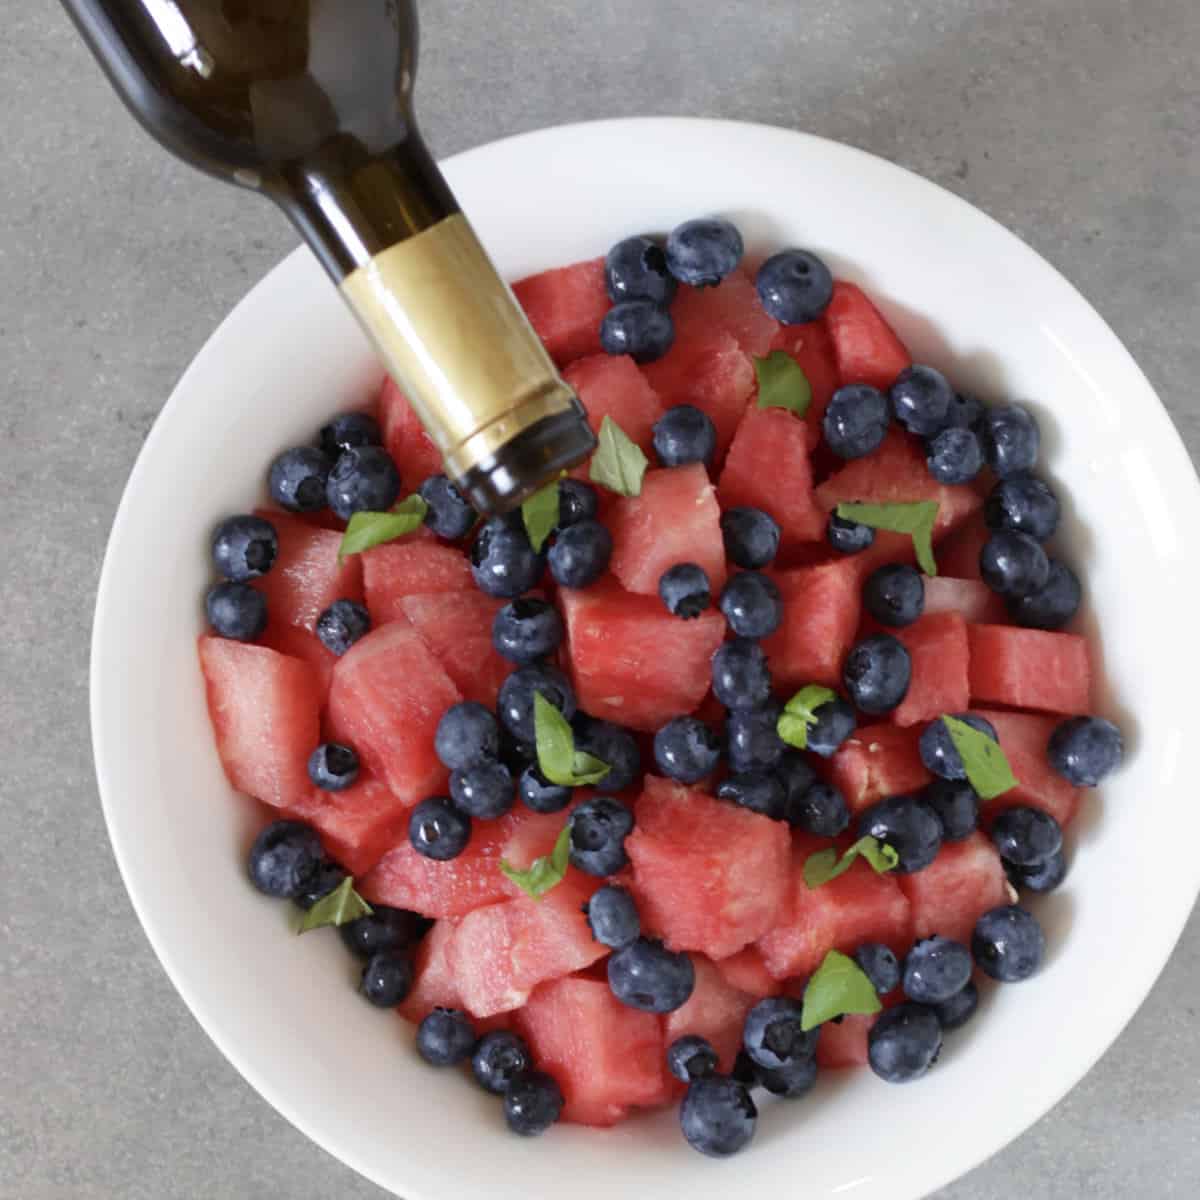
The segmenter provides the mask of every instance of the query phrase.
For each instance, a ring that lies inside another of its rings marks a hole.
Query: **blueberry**
[[[730,1077],[748,1088],[758,1085],[757,1069],[753,1061],[743,1048],[739,1048],[735,1057],[734,1063],[730,1073]]]
[[[579,713],[573,721],[576,748],[592,755],[608,765],[610,769],[607,775],[593,786],[597,791],[614,793],[626,790],[638,782],[642,774],[640,749],[636,738],[631,732],[615,724]]]
[[[510,811],[515,801],[514,785],[510,770],[503,764],[493,759],[484,759],[474,764],[452,771],[448,785],[455,808],[473,818],[487,820],[495,819]]]
[[[316,512],[327,505],[327,484],[333,461],[319,450],[311,447],[296,447],[284,451],[274,459],[269,470],[268,483],[271,499],[286,510],[292,512]]]
[[[716,451],[716,431],[712,421],[705,413],[691,405],[682,404],[671,407],[653,426],[653,446],[662,467],[676,467],[695,463],[710,464]]]
[[[787,747],[776,731],[781,709],[777,702],[772,701],[758,708],[729,712],[726,727],[727,752],[731,769],[735,772],[771,771],[779,764]]]
[[[504,726],[499,727],[499,744],[498,759],[507,766],[513,776],[519,776],[529,765],[536,765],[537,759],[536,748],[534,744],[517,737]]]
[[[887,995],[899,986],[901,979],[901,969],[896,954],[885,944],[872,942],[860,945],[853,955],[854,960],[866,975],[879,995]]]
[[[380,1008],[393,1008],[402,1003],[411,990],[414,976],[412,963],[406,954],[396,950],[385,950],[375,953],[365,964],[362,971],[360,991],[370,1003]]]
[[[435,797],[421,802],[411,812],[408,828],[410,842],[419,855],[437,861],[445,861],[455,858],[466,848],[471,836],[471,819],[456,809],[447,798]]]
[[[1044,956],[1045,938],[1039,923],[1028,911],[1014,905],[994,908],[980,917],[975,926],[971,947],[977,965],[990,977],[1001,982],[1017,982],[1030,978],[1038,969]]]
[[[680,1108],[680,1124],[684,1137],[692,1148],[709,1157],[721,1158],[730,1156],[745,1148],[753,1139],[757,1120],[757,1109],[746,1086],[737,1079],[713,1076],[691,1082]]]
[[[783,820],[786,814],[786,795],[783,785],[775,775],[765,770],[753,770],[728,776],[717,787],[717,796],[751,811],[775,820]]]
[[[336,460],[343,451],[364,446],[377,446],[382,444],[382,436],[379,424],[369,413],[353,411],[337,415],[320,429],[318,440],[322,451],[332,460]]]
[[[769,514],[758,508],[743,506],[729,509],[722,513],[720,520],[726,554],[735,565],[748,569],[757,569],[767,566],[774,558],[779,548],[781,533],[780,526]]]
[[[992,534],[980,552],[979,565],[982,579],[993,590],[1004,596],[1016,598],[1039,592],[1049,580],[1049,561],[1041,544],[1028,535],[1002,529]]]
[[[1002,479],[1032,470],[1036,463],[1040,447],[1040,432],[1035,419],[1026,409],[1016,404],[988,409],[985,414],[982,429],[985,459],[996,475]]]
[[[435,750],[440,761],[451,770],[460,769],[497,756],[499,749],[499,729],[495,718],[487,708],[477,702],[466,701],[454,704],[441,716],[435,734]]]
[[[216,526],[211,539],[211,557],[217,572],[224,578],[233,582],[245,582],[262,576],[270,570],[278,554],[278,538],[275,528],[269,521],[255,515],[240,515],[225,519]]]
[[[744,571],[734,574],[721,591],[719,606],[735,636],[758,639],[767,637],[779,627],[783,616],[782,600],[778,587],[768,576],[752,571]]]
[[[497,612],[492,625],[492,644],[496,651],[506,659],[522,665],[529,664],[553,654],[562,642],[564,631],[562,620],[554,606],[541,599],[526,597],[510,601]]]
[[[381,905],[372,905],[372,912],[338,927],[339,936],[348,950],[358,958],[365,960],[382,951],[407,949],[421,940],[432,924],[429,919],[407,910]]]
[[[710,727],[696,717],[682,716],[674,718],[656,732],[654,739],[655,762],[659,772],[666,777],[687,784],[697,783],[715,769],[721,753],[721,742]]]
[[[877,389],[867,384],[850,384],[839,388],[834,392],[824,414],[822,427],[826,444],[835,455],[845,459],[855,459],[871,454],[882,444],[890,422],[890,412],[886,397]]]
[[[741,638],[723,643],[712,656],[712,687],[718,701],[731,710],[751,709],[763,705],[771,697],[771,681],[765,653],[757,642]]]
[[[477,1082],[488,1092],[501,1095],[507,1092],[514,1078],[532,1068],[532,1056],[528,1046],[522,1038],[508,1030],[495,1030],[484,1035],[476,1046],[472,1056],[472,1072]]]
[[[674,1011],[687,1002],[693,992],[695,980],[694,964],[687,954],[668,951],[661,942],[641,937],[615,951],[608,959],[607,975],[610,988],[615,997],[625,1005],[645,1012],[662,1013]]]
[[[1023,627],[1054,631],[1061,629],[1071,621],[1077,612],[1082,598],[1081,586],[1077,577],[1072,570],[1059,560],[1050,559],[1048,580],[1041,588],[1027,595],[1008,599],[1007,604],[1009,613],[1015,622]]]
[[[808,727],[806,749],[824,758],[830,758],[854,732],[857,725],[854,708],[839,697],[817,706],[813,711],[817,723]]]
[[[681,1082],[690,1083],[695,1080],[710,1077],[715,1074],[718,1063],[718,1057],[712,1045],[706,1038],[696,1035],[687,1035],[674,1040],[667,1049],[667,1064],[672,1075]]]
[[[955,396],[954,390],[941,372],[929,366],[914,364],[901,372],[890,388],[889,397],[897,421],[912,433],[922,437],[932,437],[946,428]]]
[[[890,712],[902,702],[907,694],[911,678],[911,660],[908,650],[893,636],[886,634],[876,634],[867,637],[852,647],[843,664],[843,680],[852,702],[860,711],[874,715]]]
[[[665,308],[649,300],[638,299],[621,302],[610,309],[603,318],[600,329],[600,345],[608,355],[628,355],[639,364],[654,362],[667,354],[675,340],[675,328],[671,315]]]
[[[971,953],[965,945],[947,938],[935,935],[917,941],[906,957],[903,970],[903,985],[906,996],[916,1003],[932,1005],[943,1003],[965,987],[971,976],[972,966]]]
[[[317,637],[326,648],[337,656],[343,655],[371,629],[371,619],[368,611],[362,604],[346,599],[340,599],[335,601],[318,616],[315,629]]]
[[[476,1040],[474,1030],[467,1015],[460,1010],[436,1006],[419,1024],[416,1039],[416,1050],[426,1062],[434,1066],[447,1067],[460,1063],[472,1053]]]
[[[612,536],[605,527],[596,520],[582,520],[559,532],[547,555],[551,574],[560,587],[582,589],[593,583],[607,570],[613,550]]]
[[[267,602],[265,596],[246,583],[223,582],[212,587],[206,595],[205,603],[207,618],[214,632],[223,637],[239,641],[249,642],[260,636],[267,626]]]
[[[876,533],[875,529],[871,526],[840,517],[835,511],[830,513],[826,527],[826,539],[831,548],[843,555],[851,555],[859,553],[873,545]]]
[[[564,1101],[560,1087],[551,1076],[539,1071],[528,1071],[512,1079],[504,1096],[504,1114],[509,1130],[522,1136],[539,1136],[552,1126],[560,1117]]]
[[[572,686],[560,670],[548,664],[533,664],[519,668],[506,677],[499,691],[497,710],[500,721],[511,734],[522,742],[533,745],[535,741],[534,693],[539,693],[569,721],[576,713],[576,700]]]
[[[972,430],[951,427],[943,430],[928,441],[926,461],[929,474],[938,482],[949,485],[965,484],[976,478],[984,464],[982,445],[978,435]]]
[[[894,563],[880,566],[869,575],[863,589],[863,601],[868,612],[882,624],[895,627],[907,626],[919,619],[924,609],[924,584],[921,574],[912,566]]]
[[[550,813],[559,812],[567,806],[573,794],[570,787],[553,784],[547,781],[536,764],[530,764],[523,769],[518,782],[518,790],[522,801],[530,810],[541,813]]]
[[[1050,815],[1037,808],[1018,806],[1006,810],[996,815],[991,828],[991,838],[1002,858],[1010,863],[1023,867],[1035,866],[1046,862],[1062,849],[1062,831],[1058,822]]]
[[[360,767],[358,755],[351,746],[335,742],[326,742],[317,746],[310,756],[307,765],[308,776],[314,786],[324,791],[339,792],[351,787],[358,778]]]
[[[669,305],[677,290],[677,281],[669,272],[665,252],[659,244],[647,237],[634,236],[623,240],[614,245],[607,254],[605,264],[606,285],[609,298],[615,304],[626,300],[643,299],[665,307]]]
[[[931,774],[946,780],[965,780],[967,776],[962,760],[944,721],[940,718],[926,725],[919,739],[918,748],[922,763]],[[979,732],[998,742],[998,735],[993,725],[984,718],[972,713],[962,712],[950,715]]]
[[[818,320],[829,306],[833,291],[833,278],[826,264],[815,255],[803,250],[789,249],[769,257],[758,270],[756,288],[764,310],[777,321],[787,325],[802,324]]]
[[[979,1000],[978,990],[973,981],[968,981],[966,985],[946,1001],[931,1006],[943,1032],[955,1030],[966,1024],[977,1011]]]
[[[985,410],[984,405],[975,397],[968,394],[956,393],[951,403],[948,415],[947,427],[970,429],[977,432],[981,429]]]
[[[815,836],[831,838],[836,837],[846,829],[850,820],[850,812],[843,794],[831,784],[819,780],[814,782],[788,810],[788,820],[791,825]]]
[[[936,1014],[926,1006],[904,1003],[885,1011],[877,1018],[868,1035],[868,1061],[875,1074],[888,1083],[906,1083],[921,1078],[936,1060],[942,1047],[942,1030]]]
[[[801,752],[789,747],[784,753],[774,772],[784,790],[786,818],[791,822],[805,793],[816,781],[816,774]]]
[[[471,546],[469,555],[476,584],[486,594],[507,599],[513,598],[535,587],[541,578],[545,564],[544,556],[534,551],[522,523],[508,517],[492,518],[483,524]]]
[[[816,1051],[819,1029],[802,1030],[802,1002],[791,997],[779,996],[762,999],[751,1008],[746,1017],[743,1030],[743,1046],[756,1066],[777,1070],[789,1063],[811,1059]]]
[[[659,596],[669,612],[685,620],[697,617],[711,605],[711,590],[707,575],[701,567],[692,563],[681,563],[668,568],[661,577],[658,584]]]
[[[1048,757],[1051,767],[1074,786],[1094,787],[1121,764],[1124,752],[1123,739],[1119,728],[1111,722],[1101,718],[1088,716],[1070,718],[1057,726],[1049,740]]]
[[[325,859],[318,866],[302,892],[292,898],[297,907],[305,911],[310,910],[314,905],[341,885],[347,874],[341,866],[332,860]]]
[[[778,1069],[756,1067],[756,1079],[769,1092],[782,1098],[797,1099],[808,1093],[815,1084],[818,1072],[818,1066],[815,1058],[790,1062]]]
[[[260,892],[276,898],[290,899],[304,893],[325,858],[319,836],[308,826],[296,821],[281,820],[271,823],[258,834],[249,852],[248,867],[251,881]]]
[[[999,481],[989,494],[984,506],[984,516],[987,526],[994,531],[1009,530],[1027,534],[1040,542],[1048,540],[1056,531],[1060,517],[1060,505],[1054,492],[1043,480],[1029,474],[1018,474]]]
[[[918,798],[910,795],[887,797],[860,813],[857,826],[857,837],[871,836],[891,846],[897,853],[899,861],[896,871],[901,874],[919,871],[933,862],[941,845],[942,838],[940,821],[932,809]]]
[[[634,822],[633,814],[623,803],[608,797],[596,796],[580,803],[571,814],[570,863],[587,874],[598,877],[610,876],[621,870],[628,862],[624,847],[625,839],[632,830]]]
[[[423,523],[440,538],[451,541],[461,540],[471,531],[477,518],[476,511],[465,498],[454,483],[444,474],[435,474],[423,480],[418,493],[428,506]]]
[[[979,807],[979,797],[967,781],[936,779],[920,792],[920,797],[936,814],[941,825],[943,842],[958,842],[968,837],[978,827]]]
[[[1066,876],[1068,864],[1064,850],[1061,849],[1043,862],[1030,866],[1020,866],[1004,860],[1004,868],[1010,882],[1014,887],[1031,891],[1040,894],[1053,891],[1062,883]]]
[[[338,458],[329,474],[326,490],[326,499],[331,510],[341,519],[348,520],[356,511],[384,512],[391,509],[400,494],[401,479],[394,462],[383,448],[376,446],[364,446],[344,451]]]
[[[596,519],[599,509],[599,500],[596,490],[588,484],[578,480],[568,478],[559,481],[559,516],[557,528],[561,531],[581,521]]]
[[[594,940],[613,949],[618,949],[634,941],[640,934],[640,918],[634,902],[629,892],[621,886],[608,884],[601,887],[592,895],[585,906],[586,918]]]
[[[703,218],[687,221],[672,230],[667,240],[666,251],[668,270],[679,281],[695,287],[715,286],[738,266],[744,252],[744,243],[740,231],[730,222],[720,218]]]

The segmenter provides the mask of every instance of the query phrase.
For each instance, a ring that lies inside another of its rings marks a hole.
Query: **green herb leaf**
[[[1018,786],[1018,782],[1002,750],[996,741],[958,718],[944,714],[942,720],[961,759],[970,785],[983,800],[991,800]]]
[[[881,1011],[882,1006],[874,986],[866,974],[853,959],[835,950],[830,950],[805,988],[801,1021],[802,1030],[807,1031],[839,1016],[854,1014],[873,1014]]]
[[[389,512],[362,511],[354,513],[351,517],[339,548],[339,560],[401,537],[413,532],[421,526],[428,510],[427,502],[419,495],[414,493],[398,504]]]
[[[807,749],[807,739],[809,727],[816,724],[818,719],[815,710],[824,704],[836,699],[836,693],[827,687],[811,684],[804,687],[789,700],[777,721],[777,734],[785,743],[802,750]]]
[[[885,531],[911,535],[919,567],[926,575],[937,576],[937,569],[932,548],[932,534],[938,511],[938,504],[934,500],[906,503],[871,504],[865,503],[842,503],[837,506],[837,516]]]
[[[317,901],[305,914],[298,930],[300,934],[325,926],[340,926],[361,917],[371,915],[373,910],[354,889],[353,877],[347,876],[335,889]]]
[[[812,891],[845,873],[859,856],[864,858],[878,874],[883,874],[898,866],[899,858],[895,849],[871,836],[865,836],[851,845],[839,859],[837,850],[832,848],[812,854],[805,861],[803,873],[806,886]]]
[[[758,408],[763,409],[778,407],[789,410],[799,417],[805,417],[813,398],[810,383],[802,369],[788,353],[777,350],[764,357],[753,357],[758,385]]]
[[[597,783],[609,773],[610,766],[594,756],[576,749],[572,728],[560,711],[539,692],[534,693],[535,741],[539,768],[547,780],[560,786],[574,787]]]
[[[500,863],[500,869],[504,875],[533,899],[538,900],[564,879],[569,863],[571,824],[568,820],[558,837],[550,855],[537,857],[526,871],[517,869],[503,859]]]
[[[616,422],[606,415],[603,419],[598,440],[598,447],[592,457],[589,474],[591,481],[601,485],[618,494],[629,497],[639,495],[648,462],[642,450],[630,439]]]
[[[559,522],[559,482],[554,480],[535,493],[523,503],[521,512],[524,524],[529,540],[535,552],[540,552],[544,544]]]

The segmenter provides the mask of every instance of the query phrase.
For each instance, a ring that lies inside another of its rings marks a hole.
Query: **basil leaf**
[[[1000,746],[992,738],[953,716],[943,715],[942,720],[961,759],[970,785],[983,800],[991,800],[1018,786],[1018,782]]]
[[[569,863],[571,823],[569,819],[558,836],[550,855],[537,857],[527,870],[516,869],[503,859],[500,863],[500,869],[505,876],[533,899],[538,900],[564,879]]]
[[[594,756],[575,748],[573,732],[570,725],[556,707],[539,692],[534,693],[535,742],[539,768],[549,781],[558,785],[572,787],[597,783],[609,773],[610,766]]]
[[[936,501],[918,501],[920,502],[879,504],[861,503],[839,503],[836,510],[839,517],[870,526],[875,529],[911,535],[918,564],[925,574],[932,577],[938,575],[932,548],[932,535],[939,507]]]
[[[362,511],[354,513],[351,517],[339,548],[339,560],[412,533],[421,526],[428,510],[427,502],[419,495],[414,493],[398,504],[389,512]]]
[[[325,926],[340,926],[361,917],[371,915],[373,910],[354,889],[352,877],[346,876],[335,889],[317,901],[305,914],[298,930],[300,934]]]
[[[592,456],[589,474],[590,480],[618,494],[629,497],[639,495],[648,462],[643,452],[624,432],[618,424],[606,415],[602,420],[597,449]]]
[[[805,416],[811,404],[812,392],[809,380],[802,369],[788,353],[777,350],[762,358],[755,356],[754,363],[758,386],[758,408],[763,409],[778,407],[789,410],[801,418]]]
[[[802,750],[807,749],[807,737],[809,727],[816,724],[818,720],[815,710],[824,704],[836,699],[836,693],[827,687],[811,684],[804,687],[788,701],[777,722],[777,734],[785,743]]]
[[[521,511],[525,529],[531,544],[535,552],[540,552],[547,539],[558,524],[560,515],[559,502],[559,485],[557,479],[539,490],[523,503]]]
[[[845,873],[859,856],[864,858],[878,874],[883,874],[898,866],[899,858],[894,848],[868,835],[853,843],[839,859],[837,850],[832,848],[814,853],[806,859],[803,871],[805,883],[809,890],[813,890]]]
[[[835,950],[830,950],[805,988],[801,1020],[802,1030],[807,1031],[839,1016],[854,1014],[873,1014],[881,1011],[882,1006],[874,986],[866,974],[853,959]]]

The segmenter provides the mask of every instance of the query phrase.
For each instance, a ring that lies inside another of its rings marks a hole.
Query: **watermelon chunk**
[[[969,945],[974,926],[980,916],[994,907],[1010,903],[1008,886],[1000,858],[992,843],[984,834],[977,832],[962,841],[943,845],[933,863],[921,871],[898,877],[898,884],[911,905],[914,937],[918,939],[937,934]]]
[[[436,756],[434,745],[435,730],[443,712],[462,697],[416,630],[406,621],[397,621],[374,629],[353,646],[336,664],[328,702],[329,723],[336,739],[354,746],[364,764],[385,782],[401,803],[411,806],[428,797],[444,792],[449,775]]]
[[[320,740],[320,712],[322,695],[315,671],[308,663],[266,648],[203,634],[198,641],[199,661],[206,685],[207,704],[221,761],[232,787],[278,808],[303,801],[312,789],[307,773],[307,759]]]
[[[280,623],[270,623],[259,640],[259,644],[308,663],[315,671],[323,703],[328,694],[337,657],[323,645],[315,633],[304,628]]]
[[[809,440],[806,422],[781,408],[761,409],[752,404],[745,411],[727,455],[719,483],[718,496],[723,509],[744,505],[759,508],[770,514],[781,527],[781,545],[790,548],[806,542],[822,541],[827,517],[814,501],[808,448]]]
[[[561,367],[579,358],[600,353],[600,325],[611,306],[606,290],[603,257],[546,271],[517,281],[511,288],[538,335],[557,365]]]
[[[846,1014],[839,1023],[829,1022],[822,1025],[815,1056],[821,1069],[837,1069],[862,1066],[868,1064],[868,1035],[876,1019],[876,1015],[856,1014]]]
[[[751,944],[735,954],[720,960],[715,965],[725,980],[732,988],[758,998],[780,994],[782,985],[768,972],[760,951],[755,944]]]
[[[1049,738],[1059,723],[1059,718],[1033,714],[978,710],[995,726],[1003,751],[1020,786],[990,801],[986,810],[990,814],[1012,806],[1032,806],[1047,812],[1065,827],[1075,817],[1081,798],[1081,791],[1070,784],[1050,766],[1047,756]]]
[[[806,423],[810,447],[817,445],[821,438],[823,416],[833,393],[840,383],[832,341],[823,319],[808,323],[790,326],[781,326],[772,343],[771,350],[783,350],[794,359],[803,371],[810,385],[812,400],[806,416]]]
[[[405,617],[403,601],[407,596],[475,592],[469,561],[461,551],[428,538],[414,536],[375,547],[361,554],[366,602],[374,624],[378,626]]]
[[[351,788],[335,793],[313,789],[303,802],[290,808],[290,814],[316,828],[328,853],[351,874],[357,877],[366,875],[397,842],[406,841],[410,807],[400,802],[384,784],[368,776],[362,776]]]
[[[698,950],[715,959],[732,955],[771,928],[786,897],[789,871],[789,835],[786,825],[655,776],[646,776],[645,789],[636,806],[637,826],[625,843],[633,869],[632,887],[645,930],[662,938],[672,950]]]
[[[984,522],[982,512],[971,515],[949,536],[938,546],[937,557],[939,577],[943,575],[969,580],[982,580],[979,564],[981,550],[992,534]],[[1004,612],[1002,602],[1000,611]]]
[[[653,460],[652,449],[653,425],[663,414],[665,407],[633,360],[627,356],[611,356],[603,353],[574,361],[563,373],[563,378],[575,391],[587,411],[589,425],[598,436],[603,417],[608,416]]]
[[[886,391],[902,371],[911,364],[911,358],[903,344],[878,310],[858,286],[845,281],[836,281],[832,298],[823,318],[832,341],[841,383],[867,383]]]
[[[976,578],[954,578],[940,574],[935,577],[925,579],[925,601],[924,614],[928,616],[939,613],[958,612],[967,623],[1003,624],[1008,618],[1003,600],[985,584]],[[943,558],[944,546],[939,552],[939,559]],[[966,530],[953,536],[958,539]]]
[[[759,299],[754,281],[746,271],[739,267],[724,278],[719,285],[700,289],[683,284],[679,287],[670,309],[676,332],[676,346],[684,349],[710,341],[715,330],[734,337],[743,352],[750,356],[765,356],[780,330],[780,324],[765,311]]]
[[[380,391],[379,406],[380,425],[385,447],[398,468],[404,488],[414,492],[427,477],[444,472],[442,455],[422,424],[407,398],[390,376],[385,378]]]
[[[399,1007],[400,1014],[407,1020],[418,1023],[436,1007],[461,1008],[461,1001],[456,982],[450,967],[447,953],[457,924],[451,920],[437,920],[419,944],[413,958],[414,974],[413,986],[405,1000]]]
[[[912,676],[907,695],[890,717],[898,725],[912,725],[929,721],[947,712],[960,712],[967,708],[969,697],[968,669],[969,657],[967,626],[962,616],[956,612],[926,614],[908,627],[892,631],[909,652],[912,663]]]
[[[746,1015],[760,997],[738,989],[729,983],[717,965],[702,955],[692,955],[695,972],[695,985],[692,994],[683,1006],[666,1015],[664,1022],[665,1042],[667,1046],[684,1035],[696,1035],[708,1039],[718,1054],[718,1069],[723,1072],[730,1072],[742,1043],[743,1027]]]
[[[858,729],[831,757],[829,769],[830,781],[841,790],[852,812],[858,812],[884,797],[918,790],[930,782],[932,777],[921,762],[918,746],[921,729],[917,727],[901,727],[891,724],[875,724]]]
[[[558,597],[567,628],[569,668],[580,707],[593,716],[611,720],[633,729],[655,731],[671,717],[695,711],[710,688],[711,656],[724,639],[725,623],[720,613],[712,609],[687,622],[669,614],[658,598],[625,592],[610,580],[603,579],[585,590],[559,589]]]
[[[504,602],[473,589],[468,591],[404,596],[399,602],[400,609],[425,641],[464,698],[494,709],[500,686],[514,667],[494,650],[491,636],[492,622]]]
[[[972,700],[1071,715],[1085,715],[1090,709],[1091,669],[1088,645],[1083,637],[1071,634],[993,625],[974,625],[969,628],[970,652],[970,692]]]
[[[625,1117],[633,1107],[652,1107],[665,1103],[670,1095],[661,1022],[653,1015],[628,1008],[614,998],[605,981],[571,978],[541,985],[516,1017],[517,1027],[527,1040],[537,1064],[556,1079],[564,1095],[563,1120],[593,1126],[611,1126]]]
[[[859,570],[852,558],[821,565],[779,572],[774,575],[783,601],[783,620],[779,629],[763,642],[774,681],[780,687],[796,687],[812,682],[839,688],[843,661],[854,640],[859,622],[861,607]]]

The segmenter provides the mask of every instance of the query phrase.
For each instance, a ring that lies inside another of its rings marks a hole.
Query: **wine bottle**
[[[264,194],[280,205],[336,283],[444,457],[447,473],[481,512],[509,510],[557,472],[582,460],[596,445],[580,403],[562,379],[506,285],[499,277],[420,136],[413,114],[412,95],[417,56],[415,0],[64,0],[66,8],[124,101],[144,127],[170,151],[213,175]]]

